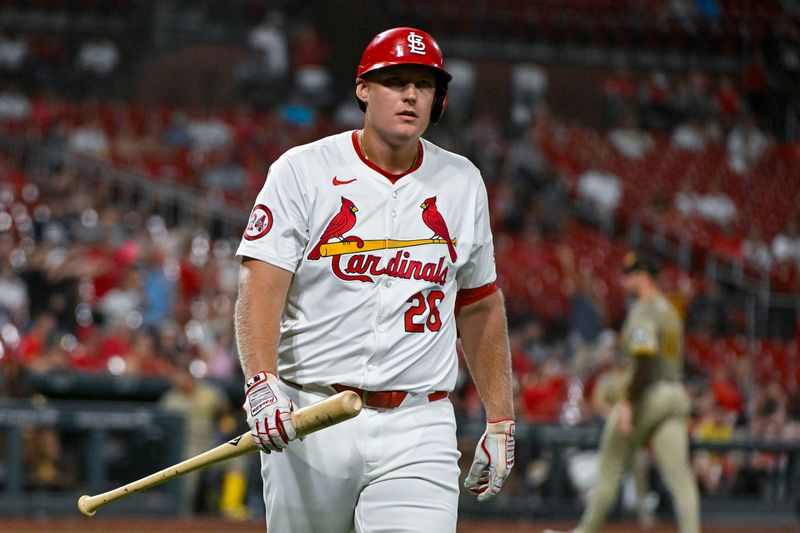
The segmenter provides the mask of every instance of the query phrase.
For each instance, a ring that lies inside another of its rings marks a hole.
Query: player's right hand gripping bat
[[[137,480],[107,492],[92,496],[86,495],[81,496],[78,502],[79,511],[87,516],[93,516],[98,508],[138,491],[156,486],[174,477],[180,476],[198,469],[257,450],[249,431],[215,448]],[[343,391],[317,403],[296,410],[291,413],[292,422],[299,438],[311,433],[354,417],[360,412],[362,405],[361,397],[353,391]]]

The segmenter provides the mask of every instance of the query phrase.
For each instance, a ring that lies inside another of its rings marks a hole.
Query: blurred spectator
[[[68,151],[74,154],[88,156],[95,158],[104,159],[110,155],[111,151],[111,143],[102,125],[98,119],[93,119],[76,127],[68,133],[67,144]]]
[[[597,296],[596,286],[599,282],[590,269],[583,269],[577,274],[576,289],[569,295],[570,303],[570,331],[578,335],[579,345],[593,346],[604,325],[603,310]]]
[[[692,438],[701,443],[723,443],[730,442],[733,438],[736,418],[735,413],[727,411],[715,403],[713,395],[704,395],[697,403],[697,420],[692,430]],[[692,455],[692,463],[701,493],[710,494],[717,494],[731,482],[734,466],[731,462],[729,454],[700,449],[695,451]]]
[[[20,322],[27,317],[25,316],[29,305],[29,300],[27,288],[23,280],[17,275],[9,264],[4,262],[0,262],[0,321],[4,315],[10,318],[16,322]]]
[[[680,188],[674,196],[673,202],[676,210],[684,217],[691,218],[696,215],[696,206],[698,195],[689,179],[684,179],[681,183]]]
[[[70,344],[74,342],[74,338],[69,334],[61,334],[56,338],[46,344],[42,353],[28,363],[29,369],[35,373],[44,373],[57,370],[63,370],[70,367],[70,354],[67,348]]]
[[[506,155],[503,174],[519,195],[526,196],[531,192],[539,189],[546,162],[545,158],[538,145],[536,124],[534,123],[526,128],[525,133],[511,144]]]
[[[579,177],[577,185],[578,198],[591,208],[604,228],[613,228],[616,210],[620,203],[623,194],[622,183],[618,176],[609,171],[596,168],[590,168]]]
[[[770,245],[764,240],[762,232],[758,224],[751,223],[748,230],[748,234],[742,242],[742,255],[744,260],[749,264],[764,272],[770,271],[773,261],[773,257],[770,249]],[[797,244],[800,245],[800,240]]]
[[[623,113],[619,125],[611,130],[608,135],[609,141],[616,151],[629,159],[634,159],[638,160],[643,158],[654,148],[654,143],[651,135],[640,127],[638,123],[638,118],[633,108],[629,107]]]
[[[22,363],[29,366],[33,364],[36,360],[43,358],[48,349],[54,342],[58,324],[55,316],[49,313],[41,313],[33,322],[29,330],[22,334],[18,349],[19,358]]]
[[[731,425],[735,424],[739,416],[743,415],[744,405],[744,396],[737,381],[735,367],[727,364],[722,364],[711,369],[711,374],[710,387],[715,403],[723,410],[732,416]]]
[[[23,70],[30,55],[30,45],[26,39],[18,35],[13,35],[0,29],[0,81],[4,81],[8,79],[14,79],[19,81]]]
[[[708,193],[696,196],[695,207],[698,215],[722,227],[730,225],[737,219],[738,213],[736,205],[727,194],[720,189],[719,185],[715,184]]]
[[[771,243],[772,254],[777,262],[782,263],[793,263],[800,268],[800,234],[798,230],[796,219],[791,219],[786,225],[785,229],[775,235]]]
[[[698,118],[694,116],[689,116],[686,120],[677,125],[673,130],[671,136],[671,142],[673,146],[679,149],[699,153],[704,151],[707,143],[706,134],[700,123]]]
[[[733,127],[728,134],[727,143],[728,165],[735,173],[746,176],[759,161],[769,146],[769,139],[759,128],[754,116],[746,113]]]
[[[144,254],[144,263],[141,270],[142,286],[142,307],[143,323],[145,327],[155,326],[172,316],[175,294],[175,285],[177,274],[175,260],[168,261],[166,251],[162,245],[152,243]]]
[[[134,314],[141,318],[140,312],[143,302],[141,290],[141,278],[138,272],[132,267],[127,267],[121,274],[119,283],[98,299],[96,307],[103,317],[104,322],[110,324],[133,319]]]
[[[267,13],[262,22],[251,30],[248,36],[248,46],[258,52],[258,58],[264,70],[265,79],[267,86],[279,84],[287,74],[289,69],[289,53],[287,39],[284,31],[285,25],[284,15],[279,11],[272,11]]]
[[[175,108],[170,113],[169,118],[169,122],[163,132],[160,139],[166,147],[174,149],[179,149],[190,148],[192,141],[192,137],[189,133],[188,129],[189,121],[186,111],[181,108]]]
[[[169,367],[169,362],[156,351],[156,343],[152,332],[142,328],[133,331],[130,340],[129,348],[123,358],[125,365],[124,373],[128,375],[150,377],[163,376],[167,374]]]
[[[535,118],[536,110],[546,95],[548,84],[548,77],[546,69],[534,64],[517,64],[512,66],[511,75],[511,89],[510,116],[512,124],[519,129],[526,129]]]
[[[548,423],[556,422],[560,419],[561,408],[567,396],[567,378],[563,364],[557,357],[550,357],[523,377],[519,410],[521,419],[531,422]]]
[[[188,366],[174,364],[169,373],[172,387],[158,400],[161,408],[181,414],[184,418],[186,425],[183,456],[188,458],[199,454],[216,446],[220,440],[216,426],[220,418],[231,411],[230,401],[218,388],[209,382],[199,379],[193,375]],[[203,491],[205,483],[203,478],[208,478],[222,467],[213,467],[189,474],[182,478],[184,483],[180,512],[184,514],[201,511],[209,511],[209,503]]]
[[[209,151],[221,149],[230,145],[233,139],[233,133],[230,127],[216,115],[213,111],[206,109],[196,118],[190,118],[186,126],[186,132],[191,140],[191,147],[193,152],[200,156],[204,155]]]
[[[294,89],[297,96],[317,106],[325,106],[332,103],[332,95],[330,91],[333,81],[326,62],[328,52],[326,43],[322,39],[314,26],[309,22],[302,20],[295,25],[292,37],[291,50],[291,64],[294,75]]]
[[[121,57],[118,47],[107,35],[96,35],[83,42],[78,51],[75,62],[80,85],[83,89],[83,94],[92,94],[106,97],[111,96],[113,89],[112,83],[121,61]]]
[[[722,228],[733,223],[738,218],[738,210],[735,204],[728,195],[723,192],[718,185],[713,186],[708,193],[701,194],[696,192],[688,180],[684,180],[679,191],[674,198],[675,208],[684,217],[691,218],[696,216],[714,223]]]
[[[75,490],[78,479],[78,463],[76,457],[62,446],[62,437],[56,429],[51,427],[37,427],[35,428],[26,428],[23,433],[23,447],[24,453],[23,462],[25,474],[24,479],[24,489],[38,491],[60,491]]]
[[[234,79],[241,93],[247,100],[258,104],[273,105],[284,96],[286,83],[289,72],[289,49],[285,30],[284,15],[278,11],[268,12],[261,23],[253,27],[248,36],[247,42],[249,53],[247,57],[235,67]]]
[[[24,94],[16,84],[8,84],[4,90],[0,91],[0,124],[4,123],[14,123],[19,124],[26,120],[31,116],[32,108],[31,102],[27,95]]]

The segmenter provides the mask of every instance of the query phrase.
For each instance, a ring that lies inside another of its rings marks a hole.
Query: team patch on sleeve
[[[273,224],[273,217],[269,208],[262,204],[257,204],[253,209],[250,215],[248,225],[245,230],[243,236],[247,240],[255,240],[261,238],[269,232]]]
[[[653,355],[657,353],[658,347],[658,340],[655,325],[649,322],[643,321],[635,326],[630,333],[629,345],[631,354],[635,355]]]

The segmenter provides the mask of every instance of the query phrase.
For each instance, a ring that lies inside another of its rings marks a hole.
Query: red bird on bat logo
[[[446,241],[451,261],[455,263],[457,258],[457,254],[451,238],[445,221],[441,214],[438,210],[436,204],[436,196],[427,199],[419,206],[423,209],[422,218],[427,227],[431,229],[434,233],[433,237],[437,236]]]
[[[321,258],[320,250],[322,245],[327,243],[330,239],[337,238],[344,241],[343,235],[352,229],[357,221],[355,213],[359,210],[352,201],[344,197],[341,197],[341,207],[339,211],[329,223],[317,244],[308,255],[308,260],[317,260]]]

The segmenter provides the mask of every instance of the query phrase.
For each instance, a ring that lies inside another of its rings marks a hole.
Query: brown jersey
[[[639,299],[629,311],[622,329],[621,343],[622,351],[628,357],[630,376],[642,357],[652,357],[657,359],[650,377],[650,382],[663,381],[681,381],[683,372],[683,324],[678,312],[672,303],[662,294],[654,298]]]

